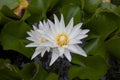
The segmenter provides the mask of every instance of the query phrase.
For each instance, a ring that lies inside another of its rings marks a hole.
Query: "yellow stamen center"
[[[40,42],[43,43],[47,41],[43,38],[41,38]]]
[[[56,38],[56,41],[58,45],[62,47],[63,45],[67,45],[69,41],[68,35],[64,33],[60,33],[62,34],[58,34]]]

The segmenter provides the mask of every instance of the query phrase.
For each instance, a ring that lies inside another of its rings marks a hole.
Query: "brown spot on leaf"
[[[17,7],[13,10],[16,15],[20,17],[21,17],[24,12],[23,11],[27,8],[29,4],[28,0],[19,0],[19,3],[18,7]]]
[[[110,4],[111,0],[101,0],[105,3],[105,2],[109,2]]]

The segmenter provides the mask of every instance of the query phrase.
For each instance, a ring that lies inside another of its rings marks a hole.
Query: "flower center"
[[[47,41],[43,38],[41,38],[40,42],[43,43]]]
[[[56,38],[56,41],[58,45],[62,47],[63,45],[67,45],[68,41],[69,43],[68,35],[64,34],[66,33],[60,33],[62,34],[58,34]]]

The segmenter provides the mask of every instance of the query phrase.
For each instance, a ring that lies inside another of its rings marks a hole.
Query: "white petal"
[[[43,57],[46,51],[46,47],[44,47],[41,52],[41,57]]]
[[[31,37],[34,39],[38,39],[42,36],[41,35],[36,29],[35,31],[27,32],[30,36]]]
[[[48,36],[47,34],[43,35],[42,36],[42,37],[51,42],[54,42],[53,38],[54,40],[54,36],[51,36],[53,35],[48,32]]]
[[[41,53],[42,51],[42,47],[37,47],[35,50],[34,54],[32,55],[31,60]]]
[[[33,25],[33,29],[36,30],[37,28],[37,27]]]
[[[75,37],[75,39],[79,39],[79,40],[87,37],[89,35],[77,35],[79,36]]]
[[[80,28],[82,25],[82,23],[80,23],[75,26],[74,27],[70,34],[70,39],[74,38],[75,37],[79,34],[80,34],[80,30],[81,32]]]
[[[55,24],[59,24],[59,21],[56,15],[54,13],[54,16]]]
[[[76,25],[75,24],[74,29],[80,29],[83,23],[80,23]]]
[[[43,29],[45,31],[49,29],[48,21],[47,23],[44,19],[43,24],[44,26]]]
[[[73,28],[73,19],[72,17],[68,24],[66,28],[66,29],[68,36],[71,32]]]
[[[46,47],[46,49],[49,53],[50,50],[50,47]]]
[[[58,58],[59,57],[58,50],[55,49],[55,51],[54,49],[52,55],[51,60],[49,66],[51,66]]]
[[[40,45],[35,43],[31,43],[25,46],[26,47],[36,47]]]
[[[51,39],[52,40],[54,40],[56,35],[56,33],[54,33],[50,30],[46,31],[46,33],[47,37]]]
[[[40,34],[44,34],[46,33],[42,30],[38,29],[37,32]]]
[[[43,29],[44,27],[43,23],[40,21],[39,24],[39,29]]]
[[[61,14],[60,27],[59,28],[60,32],[64,32],[65,30],[65,26],[63,14]]]
[[[45,42],[43,43],[42,43],[38,46],[45,47],[54,47],[53,43],[49,42]]]
[[[81,34],[85,34],[89,32],[91,30],[87,29],[83,29],[85,30],[81,30],[80,33]]]
[[[70,39],[74,39],[79,33],[80,35],[80,30],[75,30],[77,31],[73,30],[69,36]]]
[[[54,33],[56,32],[55,29],[55,25],[53,23],[53,21],[52,23],[49,19],[48,21],[50,26],[51,31]]]
[[[67,59],[71,62],[71,56],[70,51],[66,49],[64,54]]]
[[[59,25],[60,23],[56,15],[54,14],[55,28],[56,32],[59,33]]]
[[[68,45],[66,48],[68,49],[72,52],[86,57],[87,56],[84,50],[78,46],[76,45]]]
[[[62,47],[58,47],[58,48],[60,55],[58,55],[62,57],[64,53],[64,48]]]
[[[27,32],[28,35],[32,37],[33,35],[33,33],[31,32]]]
[[[76,47],[79,51],[78,55],[79,54],[83,56],[86,57],[87,57],[87,55],[85,51],[80,47],[77,45],[75,45]]]
[[[25,38],[31,41],[37,41],[35,39],[31,37],[29,37]]]
[[[83,42],[77,39],[71,39],[68,44],[79,44]]]

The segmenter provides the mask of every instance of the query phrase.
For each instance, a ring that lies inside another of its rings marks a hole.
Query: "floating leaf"
[[[80,16],[81,18],[81,12],[79,6],[73,5],[67,5],[63,6],[60,10],[60,12],[65,16],[65,20],[67,24],[73,16],[74,18],[74,20],[75,24],[81,21],[80,18],[81,20]]]
[[[11,62],[7,60],[0,59],[0,66],[1,64],[0,69],[0,80],[21,80],[22,79],[20,75],[19,76],[19,72],[18,68],[17,68],[9,63]]]
[[[25,47],[26,43],[27,45],[27,40],[26,39],[27,33],[26,32],[30,30],[30,26],[25,23],[21,21],[22,22],[18,21],[12,21],[14,22],[9,22],[11,23],[6,24],[2,30],[1,39],[1,43],[5,51],[6,50],[14,50],[19,52],[28,57],[31,57],[33,51],[32,50]]]
[[[48,73],[42,68],[40,64],[36,63],[29,63],[27,64],[26,64],[24,68],[21,70],[21,74],[23,77],[23,79],[28,80],[32,79],[33,80],[57,80],[58,77],[56,77],[58,76],[53,73]],[[26,74],[27,74],[27,75],[26,76]]]
[[[0,9],[4,6],[6,6],[10,8],[11,9],[13,9],[17,7],[19,3],[19,1],[17,0],[0,0]]]
[[[84,9],[86,11],[92,13],[94,13],[99,6],[102,2],[102,0],[85,0]]]
[[[103,61],[105,60],[101,57],[99,56],[89,56],[86,58],[82,58],[81,60],[79,56],[79,61],[83,60],[81,61],[86,65],[84,66],[79,66],[73,65],[70,70],[69,73],[69,78],[72,79],[76,77],[80,77],[78,78],[82,79],[97,80],[98,80],[105,75],[106,72],[108,68],[108,66],[106,62],[107,61]]]
[[[117,57],[115,58],[120,60],[120,45],[119,47],[120,43],[120,37],[114,37],[112,38],[106,42],[106,47],[108,51],[112,56]]]

